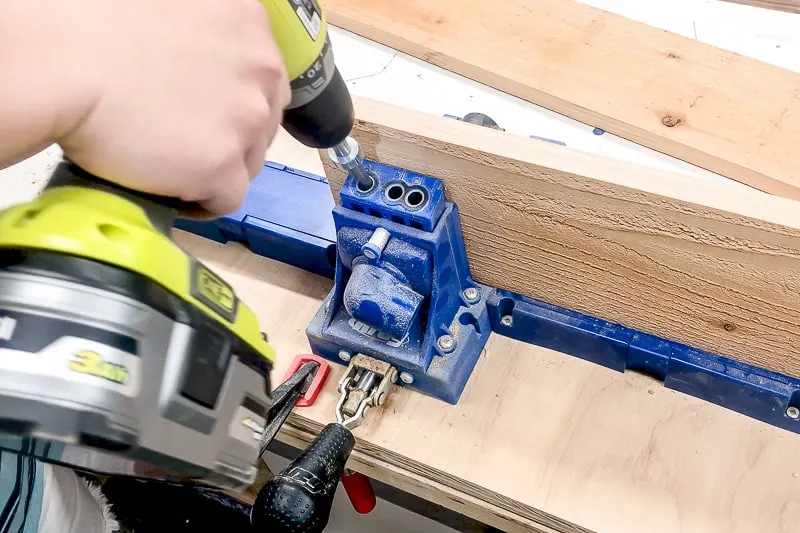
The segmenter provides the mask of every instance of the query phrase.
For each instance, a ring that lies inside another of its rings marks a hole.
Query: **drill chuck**
[[[301,105],[287,108],[284,113],[283,126],[291,135],[304,144],[313,148],[330,148],[344,141],[350,133],[354,125],[354,110],[352,101],[346,85],[338,70],[334,68],[329,81],[312,99]]]

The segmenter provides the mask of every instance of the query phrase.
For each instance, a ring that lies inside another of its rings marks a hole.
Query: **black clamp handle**
[[[254,531],[269,533],[321,533],[327,525],[335,493],[347,461],[355,445],[355,439],[350,431],[341,424],[333,423],[325,427],[309,447],[305,449],[295,461],[263,487],[258,494],[251,511],[251,521]]]

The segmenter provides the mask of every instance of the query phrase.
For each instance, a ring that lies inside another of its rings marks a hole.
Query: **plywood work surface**
[[[368,424],[356,430],[358,442],[350,467],[507,531],[630,533],[739,533],[797,532],[800,511],[800,437],[665,388],[659,383],[639,374],[620,374],[565,355],[493,335],[458,406],[451,406],[408,390],[397,390],[386,406],[372,415]],[[310,350],[303,331],[330,288],[330,281],[254,254],[239,245],[222,245],[177,231],[179,244],[223,275],[254,310],[279,355],[273,379],[279,382],[294,355]],[[333,419],[336,386],[343,369],[336,364],[316,407],[296,410],[279,438],[301,447]],[[319,171],[320,157],[283,135],[268,155],[272,159],[308,171]],[[785,221],[777,203],[772,212],[773,222]]]
[[[358,444],[349,464],[354,469],[509,532],[612,533],[782,533],[800,531],[800,437],[674,391],[649,378],[632,373],[620,374],[563,354],[493,335],[458,405],[451,406],[409,390],[396,390],[390,401],[356,432]],[[279,381],[295,354],[310,351],[304,331],[330,287],[331,281],[253,254],[240,245],[222,245],[178,231],[177,242],[226,278],[257,315],[279,356],[272,380]],[[597,158],[568,157],[575,166],[567,167],[561,150],[541,152],[521,138],[529,156],[538,158],[542,166],[579,176],[593,169],[594,180],[604,175],[630,187],[636,180],[647,194],[676,195],[684,201],[711,202],[730,213],[723,220],[738,220],[732,215],[767,218],[761,223],[790,225],[792,202],[774,198],[762,205],[764,195],[739,197],[723,187],[706,190],[702,184],[674,191],[673,175],[662,173],[629,175],[615,170],[634,167]],[[337,382],[344,369],[336,364],[316,407],[295,410],[279,439],[303,447],[333,418]],[[320,173],[321,163],[317,152],[302,147],[286,135],[280,135],[267,157],[302,170]],[[486,143],[482,129],[407,112],[408,123],[391,116],[400,129],[414,123],[439,142],[451,124],[459,125],[457,132],[472,131],[471,142]],[[400,162],[397,139],[382,129],[369,153]],[[369,102],[357,101],[360,116],[378,121],[381,107],[368,111]],[[661,200],[667,212],[696,213],[697,209]],[[432,169],[440,162],[437,144],[426,160]],[[430,150],[433,141],[412,137],[406,140]],[[522,164],[505,181],[522,180]],[[499,144],[516,151],[514,142],[501,135]],[[654,205],[651,197],[632,195],[644,206]],[[598,187],[594,194],[600,206],[608,194]],[[689,236],[696,233],[687,222],[681,226]],[[562,194],[561,201],[568,205],[578,201]],[[356,135],[369,131],[360,120]],[[451,195],[450,174],[444,178]]]
[[[662,387],[659,383],[637,374],[619,374],[559,353],[493,335],[458,406],[451,406],[409,390],[398,390],[372,421],[356,431],[358,447],[350,466],[509,531],[633,533],[647,532],[764,533],[795,531],[800,521],[800,437]],[[222,275],[255,311],[279,356],[273,378],[278,381],[295,355],[309,351],[304,330],[330,286],[330,281],[253,254],[239,244],[222,245],[177,231],[178,243]],[[336,366],[315,406],[296,411],[281,438],[300,445],[334,419],[335,389],[343,368]]]
[[[375,2],[371,0],[326,0],[325,4],[332,24],[586,123],[766,191],[799,199],[800,158],[796,158],[796,146],[800,145],[800,75],[570,0],[409,0],[401,2]]]

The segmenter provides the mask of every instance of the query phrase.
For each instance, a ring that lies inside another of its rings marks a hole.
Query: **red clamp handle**
[[[342,475],[341,480],[342,484],[355,511],[360,514],[367,514],[374,510],[376,506],[376,497],[369,478],[363,474],[352,472]]]
[[[300,398],[296,404],[296,407],[307,407],[313,405],[323,386],[330,372],[330,363],[325,359],[312,354],[304,354],[296,356],[286,373],[282,381],[285,381],[292,375],[305,363],[309,361],[315,361],[319,364],[319,368],[316,374],[304,396]]]

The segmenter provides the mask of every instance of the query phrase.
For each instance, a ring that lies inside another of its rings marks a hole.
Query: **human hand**
[[[53,58],[28,67],[57,71],[64,83],[52,89],[79,93],[75,98],[59,97],[69,104],[53,110],[58,116],[52,139],[63,147],[65,156],[89,172],[132,189],[196,202],[213,214],[225,214],[238,208],[245,196],[250,179],[260,171],[266,151],[275,134],[291,95],[281,55],[272,37],[265,7],[257,0],[139,0],[124,2],[101,0],[18,0],[48,7],[37,11],[40,27],[44,16],[58,19],[49,43]]]

